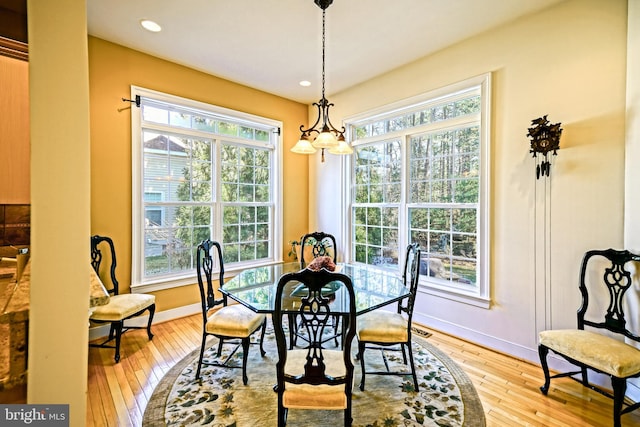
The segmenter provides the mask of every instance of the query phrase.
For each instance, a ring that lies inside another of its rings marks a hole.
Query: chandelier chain
[[[325,17],[326,9],[323,9],[322,40],[322,97],[324,100],[325,96]]]
[[[343,155],[353,153],[352,148],[346,143],[344,135],[345,131],[345,127],[338,129],[332,124],[329,118],[329,110],[334,104],[330,103],[326,98],[325,90],[326,76],[325,66],[326,52],[326,8],[332,4],[333,0],[314,0],[315,4],[319,6],[322,10],[322,98],[317,102],[312,105],[317,108],[318,116],[315,122],[306,129],[304,125],[300,125],[301,136],[297,143],[290,151],[302,154],[314,154],[318,148],[322,150],[321,162],[324,162],[324,153],[326,147],[330,153]]]

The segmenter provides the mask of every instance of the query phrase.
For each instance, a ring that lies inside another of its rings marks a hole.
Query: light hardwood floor
[[[611,400],[567,378],[552,380],[548,396],[542,395],[538,387],[544,382],[540,366],[504,355],[436,331],[430,331],[434,334],[427,339],[458,363],[470,377],[482,401],[488,426],[564,426],[568,427],[585,426],[611,426]],[[156,336],[148,342],[145,330],[131,331],[124,336],[121,350],[122,358],[119,364],[113,364],[113,350],[89,348],[87,426],[140,426],[146,405],[156,384],[172,366],[200,344],[202,324],[200,314],[156,324],[151,328]],[[623,426],[640,426],[640,410],[622,416]]]

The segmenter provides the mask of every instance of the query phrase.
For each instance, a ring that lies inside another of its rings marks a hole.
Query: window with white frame
[[[279,134],[280,122],[141,88],[132,87],[132,97],[140,96],[140,107],[132,110],[133,236],[132,287],[139,291],[154,290],[193,282],[196,259],[195,248],[204,239],[210,238],[221,242],[226,271],[279,261],[281,236],[280,175]]]
[[[490,79],[488,74],[361,115],[347,121],[354,152],[352,171],[350,257],[353,261],[395,269],[402,267],[405,246],[413,241],[419,243],[422,251],[421,285],[424,290],[486,306],[489,297],[488,280],[488,218],[489,194],[488,190]]]

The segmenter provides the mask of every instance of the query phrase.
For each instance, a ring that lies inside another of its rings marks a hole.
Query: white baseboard
[[[446,322],[414,311],[413,321],[462,339],[466,340],[479,345],[490,348],[533,363],[539,364],[537,348],[533,349],[482,333],[450,322]]]
[[[639,379],[632,379],[627,381],[627,390],[625,395],[635,402],[639,402],[640,400],[640,381],[637,380]]]
[[[190,305],[162,311],[155,313],[152,324],[159,323],[195,314],[201,312],[201,307],[200,303],[196,303]],[[108,337],[110,326],[107,324],[94,327],[89,328],[89,341],[93,341],[98,339]],[[143,315],[127,321],[127,325],[146,327],[149,315]]]
[[[414,312],[413,320],[418,323],[468,341],[527,361],[536,365],[540,366],[540,361],[537,348],[530,348],[498,338],[448,322],[418,313]],[[559,372],[567,372],[576,370],[576,366],[571,364],[564,359],[550,352],[548,358],[548,365],[550,369]],[[589,373],[589,381],[593,384],[609,390],[612,388],[610,377],[591,371]],[[626,396],[636,402],[640,402],[640,380],[632,379],[627,381],[627,387]],[[544,382],[544,378],[542,368],[540,368],[540,387]],[[553,379],[551,385],[553,387]]]

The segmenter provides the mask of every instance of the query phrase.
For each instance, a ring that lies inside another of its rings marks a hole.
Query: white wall
[[[580,298],[577,288],[580,261],[585,251],[594,248],[621,247],[623,243],[626,42],[627,0],[569,0],[464,42],[330,97],[335,106],[331,116],[334,121],[488,72],[493,72],[491,204],[491,271],[492,307],[485,309],[425,294],[419,296],[415,319],[422,323],[490,347],[537,362],[537,335],[540,329],[574,327]],[[340,157],[328,155],[324,164],[311,157],[310,166],[316,198],[310,202],[310,227],[337,232],[349,217],[338,218],[340,195],[348,190],[341,185]],[[546,182],[535,178],[535,164],[529,153],[529,141],[526,135],[532,120],[546,114],[552,123],[561,122],[564,129],[558,154],[552,161],[551,179]],[[425,28],[425,38],[434,36]]]
[[[637,184],[640,183],[640,169],[637,164],[640,157],[640,24],[640,0],[629,0],[628,19],[627,69],[626,144],[626,157],[625,172],[627,185],[625,189],[625,247],[640,252],[640,192]]]
[[[624,247],[640,253],[640,198],[637,185],[640,181],[640,170],[637,166],[637,162],[640,157],[640,24],[640,0],[629,0],[628,5],[627,69],[626,106],[625,200]],[[636,292],[635,305],[630,306],[628,314],[630,319],[635,319],[635,323],[631,327],[636,334],[640,334],[640,293],[636,290],[630,290]],[[635,401],[640,401],[640,379],[631,380],[627,394],[632,396]]]

